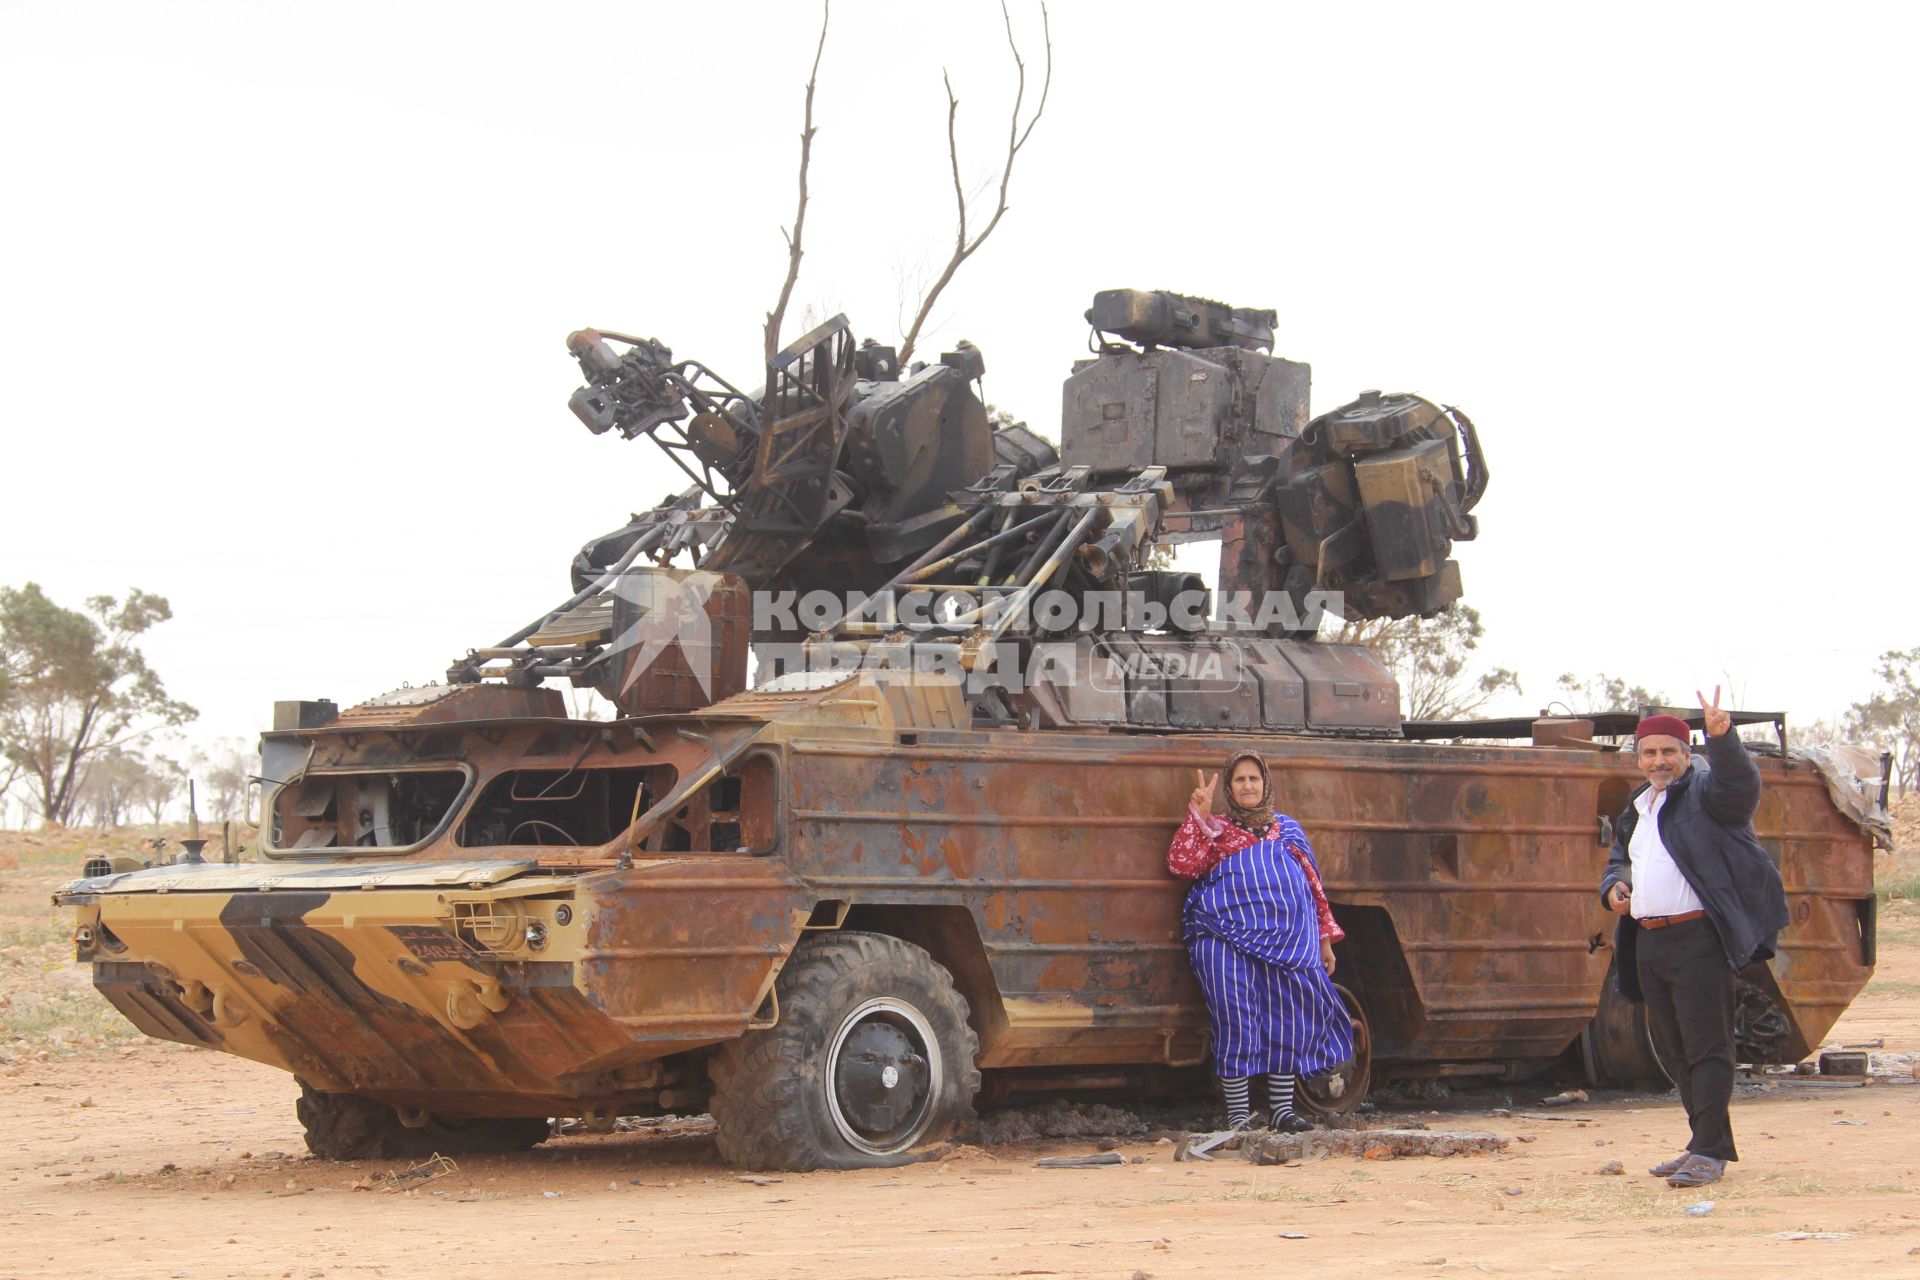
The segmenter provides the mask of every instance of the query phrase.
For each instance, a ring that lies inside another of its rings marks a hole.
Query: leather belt
[[[1672,915],[1638,918],[1636,922],[1641,928],[1658,929],[1680,924],[1703,918],[1707,913],[1702,909],[1690,911]]]

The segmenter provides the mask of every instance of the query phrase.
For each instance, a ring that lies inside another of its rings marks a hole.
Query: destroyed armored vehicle
[[[689,476],[687,490],[581,549],[569,597],[497,643],[460,656],[443,681],[340,709],[328,701],[282,702],[265,737],[260,862],[90,869],[59,892],[98,990],[146,1034],[268,1062],[296,1075],[311,1149],[335,1157],[509,1148],[541,1141],[551,1119],[712,1112],[724,1156],[749,1168],[894,1164],[983,1106],[1023,1095],[1161,1090],[1200,1074],[1209,1026],[1179,935],[1182,890],[1163,860],[1195,772],[1255,743],[1315,845],[1343,940],[1336,973],[1361,1049],[1348,1069],[1310,1084],[1308,1106],[1346,1111],[1382,1081],[1461,1076],[1511,1079],[1578,1063],[1596,1081],[1658,1078],[1643,1024],[1609,983],[1612,929],[1595,887],[1635,770],[1605,742],[1628,718],[1431,724],[1403,720],[1393,676],[1365,649],[1317,641],[1317,618],[1430,615],[1461,595],[1453,542],[1474,538],[1487,461],[1465,414],[1414,396],[1369,394],[1313,417],[1307,365],[1272,355],[1274,313],[1119,289],[1093,302],[1094,351],[1066,379],[1058,448],[1021,427],[993,428],[975,388],[984,357],[968,346],[911,370],[835,318],[776,355],[759,390],[743,391],[654,341],[584,330],[568,343],[588,376],[571,407],[592,431],[653,439]],[[1873,971],[1870,831],[1830,796],[1828,773],[1785,751],[1784,718],[1740,714],[1776,728],[1756,828],[1784,873],[1794,918],[1774,961],[1743,974],[1739,1042],[1752,1062],[1795,1062],[1817,1045]],[[1217,582],[1168,567],[1160,547],[1217,540]],[[558,682],[596,689],[619,709],[613,722],[568,718]]]

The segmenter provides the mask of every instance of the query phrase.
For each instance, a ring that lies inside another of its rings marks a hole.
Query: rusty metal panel
[[[1299,673],[1305,692],[1306,721],[1311,728],[1338,726],[1349,731],[1370,729],[1380,733],[1398,735],[1400,728],[1398,689],[1389,672],[1367,650],[1357,647],[1285,641],[1275,642],[1276,651]]]
[[[375,697],[343,711],[326,727],[353,728],[446,724],[464,721],[511,719],[531,717],[565,718],[565,702],[558,690],[500,685],[453,685],[435,684],[398,689]]]

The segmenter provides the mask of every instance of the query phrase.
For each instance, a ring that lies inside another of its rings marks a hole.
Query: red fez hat
[[[1644,718],[1639,721],[1635,731],[1636,741],[1652,735],[1664,735],[1676,738],[1684,745],[1690,742],[1690,728],[1682,719],[1669,715],[1655,715]]]

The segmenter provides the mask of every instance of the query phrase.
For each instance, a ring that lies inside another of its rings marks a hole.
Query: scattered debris
[[[378,1190],[388,1192],[409,1190],[457,1172],[456,1162],[436,1153],[426,1159],[415,1164],[400,1172],[380,1171],[361,1181],[350,1184],[353,1190]],[[292,1189],[295,1183],[288,1181],[287,1188]]]
[[[1712,1213],[1717,1202],[1709,1200],[1695,1203],[1686,1207],[1683,1211],[1686,1216],[1703,1217]]]
[[[1126,1163],[1125,1157],[1115,1152],[1103,1152],[1103,1153],[1078,1156],[1047,1157],[1035,1160],[1035,1167],[1044,1168],[1086,1168],[1121,1165]]]
[[[1589,1103],[1590,1097],[1583,1089],[1573,1089],[1543,1099],[1540,1105],[1548,1107],[1563,1107],[1578,1104]]]
[[[1321,1130],[1304,1133],[1262,1133],[1250,1136],[1241,1148],[1243,1156],[1256,1164],[1271,1165],[1328,1154],[1354,1156],[1374,1160],[1415,1156],[1447,1156],[1506,1150],[1508,1140],[1486,1131],[1444,1130],[1429,1131],[1394,1128],[1362,1130]]]
[[[1277,1233],[1279,1239],[1296,1240],[1310,1239],[1310,1236],[1304,1233],[1288,1232],[1285,1231]]]
[[[1868,1120],[1855,1118],[1840,1118],[1831,1122],[1835,1125],[1864,1126],[1868,1124]]]
[[[1853,1233],[1824,1231],[1815,1232],[1803,1231],[1778,1232],[1769,1238],[1778,1240],[1789,1241],[1820,1240],[1833,1241],[1845,1240],[1853,1238]],[[1920,1250],[1909,1250],[1915,1252]]]
[[[1177,1144],[1174,1156],[1177,1163],[1195,1160],[1212,1160],[1214,1150],[1238,1150],[1248,1133],[1243,1130],[1223,1130],[1209,1133],[1182,1134]]]
[[[1616,1160],[1608,1162],[1595,1171],[1598,1175],[1625,1175],[1625,1168],[1623,1162]]]
[[[1141,1136],[1153,1128],[1138,1113],[1099,1103],[1071,1103],[1057,1100],[1036,1107],[1008,1108],[989,1112],[963,1128],[958,1137],[962,1142],[984,1146],[1016,1144],[1047,1139],[1085,1139],[1118,1136]]]
[[[760,1186],[772,1185],[783,1182],[783,1178],[762,1175],[748,1174],[735,1175],[738,1181]]]

